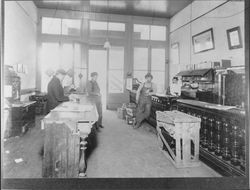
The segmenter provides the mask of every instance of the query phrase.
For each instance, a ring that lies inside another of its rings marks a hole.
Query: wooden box
[[[199,137],[200,125],[201,119],[175,110],[176,111],[168,111],[162,112],[158,111],[156,112],[157,124],[157,129],[158,139],[160,143],[160,147],[164,153],[172,162],[177,168],[200,166],[199,157]]]
[[[117,117],[120,119],[125,119],[126,113],[126,109],[124,108],[117,108]]]

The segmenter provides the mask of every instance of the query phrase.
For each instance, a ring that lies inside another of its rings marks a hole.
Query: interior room
[[[202,1],[198,0],[159,0],[155,1],[143,0],[128,1],[122,0],[48,1],[6,1],[2,4],[3,16],[2,103],[1,131],[2,153],[2,174],[3,178],[120,178],[202,178],[247,177],[249,173],[249,132],[248,125],[249,86],[246,57],[245,1],[223,0]]]

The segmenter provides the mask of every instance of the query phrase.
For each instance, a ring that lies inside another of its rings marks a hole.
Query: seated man
[[[179,81],[177,77],[173,77],[172,82],[172,84],[170,86],[170,94],[176,96],[180,96],[181,94],[181,84],[179,84]]]
[[[62,82],[66,74],[66,72],[62,69],[58,69],[56,73],[52,78],[48,84],[47,90],[48,104],[48,111],[52,110],[53,109],[61,103],[65,101],[69,101],[69,97],[68,97],[64,95],[64,91],[62,86]]]

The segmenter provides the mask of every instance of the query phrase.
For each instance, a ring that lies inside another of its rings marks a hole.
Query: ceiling
[[[66,1],[66,0],[57,1],[49,0],[34,0],[35,5],[39,8],[65,10],[79,11],[90,12],[100,13],[119,14],[126,15],[143,16],[169,18],[171,17],[184,8],[194,0],[82,0],[84,1],[70,0]]]

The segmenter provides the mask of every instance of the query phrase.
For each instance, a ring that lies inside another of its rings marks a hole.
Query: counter
[[[91,133],[95,133],[93,125],[98,119],[98,115],[95,104],[89,100],[86,96],[78,95],[79,102],[65,102],[61,104],[51,111],[42,121],[42,127],[45,131],[44,151],[43,168],[43,177],[64,178],[74,178],[84,176],[86,175],[86,166],[85,149],[87,149],[88,142],[88,137]]]
[[[177,109],[188,114],[201,118],[200,141],[200,159],[224,176],[245,176],[246,160],[246,152],[245,115],[245,111],[241,109],[234,107],[226,106],[193,100],[188,100],[178,99],[177,102]]]

